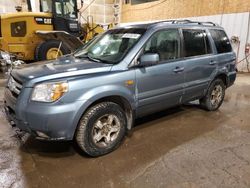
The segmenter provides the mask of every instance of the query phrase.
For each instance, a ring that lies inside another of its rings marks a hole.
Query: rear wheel
[[[215,79],[211,84],[207,92],[206,96],[201,99],[200,98],[200,103],[203,108],[209,111],[214,111],[218,109],[221,105],[223,102],[225,94],[225,90],[226,88],[224,82],[220,79]]]
[[[106,154],[114,150],[119,146],[123,139],[125,135],[126,128],[126,117],[124,112],[121,107],[117,104],[112,102],[102,102],[92,107],[85,113],[81,119],[76,132],[76,140],[80,148],[89,155],[94,157]]]
[[[47,40],[38,45],[35,51],[35,58],[37,61],[46,60],[56,59],[58,57],[63,55],[71,53],[70,52],[70,50],[62,43],[60,47],[60,44],[61,42],[56,40]],[[60,48],[59,50],[59,46]]]

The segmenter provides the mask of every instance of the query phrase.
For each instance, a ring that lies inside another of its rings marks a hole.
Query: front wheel
[[[226,88],[224,82],[220,79],[215,79],[211,84],[209,88],[208,89],[206,96],[201,99],[200,98],[200,103],[202,107],[209,111],[214,111],[218,109],[221,105],[223,102],[225,94],[225,90]]]
[[[56,59],[56,58],[70,53],[70,51],[64,44],[59,41],[55,40],[48,40],[41,43],[36,47],[35,54],[35,60],[38,61],[47,60],[51,60]],[[59,48],[60,46],[60,50]]]
[[[102,102],[92,107],[85,113],[81,119],[76,132],[76,141],[81,149],[89,155],[94,157],[103,155],[108,153],[114,150],[119,146],[123,139],[125,135],[126,128],[126,117],[124,112],[122,108],[118,104],[111,102]]]

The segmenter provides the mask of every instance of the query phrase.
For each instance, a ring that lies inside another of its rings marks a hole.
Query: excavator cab
[[[80,34],[80,26],[78,20],[77,0],[40,0],[40,11],[43,12],[52,13],[52,24],[55,31],[64,31],[70,34],[75,36],[79,36]]]

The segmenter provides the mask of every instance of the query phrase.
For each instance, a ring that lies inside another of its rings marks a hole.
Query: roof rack
[[[195,24],[202,25],[206,25],[219,26],[215,23],[211,22],[207,22],[193,21],[186,19],[182,20],[168,20],[156,22],[157,23],[169,22],[173,24]]]

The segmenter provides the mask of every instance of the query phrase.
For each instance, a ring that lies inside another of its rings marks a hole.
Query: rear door
[[[211,45],[211,41],[208,36],[207,31],[202,29],[182,29],[182,43],[183,48],[182,54],[184,61],[185,73],[184,71],[185,87],[183,99],[183,102],[185,102],[196,99],[204,95],[209,83],[212,76],[215,73],[217,65],[217,60],[213,53]]]
[[[157,111],[172,106],[179,104],[183,93],[184,76],[183,72],[184,70],[184,66],[182,61],[180,61],[180,34],[178,29],[165,29],[157,32],[153,34],[149,41],[144,46],[142,54],[152,53],[156,53],[159,55],[160,59],[159,63],[155,65],[146,67],[136,68],[136,73],[138,110],[138,116],[140,116]]]

